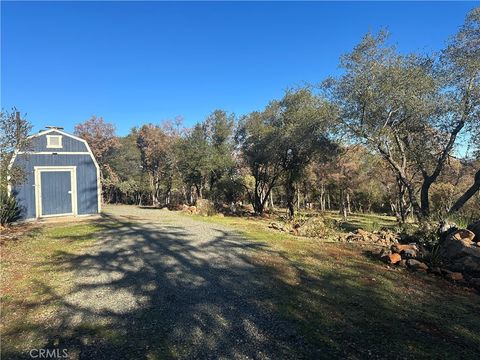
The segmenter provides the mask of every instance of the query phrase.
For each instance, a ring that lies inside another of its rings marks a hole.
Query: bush
[[[214,206],[212,202],[208,200],[204,199],[198,199],[196,203],[196,210],[197,214],[204,216],[212,216],[216,214],[216,211]]]
[[[437,267],[441,265],[442,265],[442,257],[440,251],[440,246],[439,244],[435,244],[430,247],[430,249],[424,249],[422,259],[431,267]]]
[[[331,230],[323,217],[318,216],[314,216],[307,219],[298,229],[298,235],[308,237],[322,238],[329,234]]]
[[[427,249],[431,249],[438,244],[440,240],[439,231],[439,224],[436,222],[421,222],[418,227],[408,226],[404,227],[402,232],[400,235],[402,243],[409,243],[414,242],[419,244]]]
[[[373,233],[374,232],[380,231],[382,228],[380,224],[377,220],[373,219],[372,220],[365,224],[364,228],[365,230]]]
[[[0,223],[3,227],[19,219],[20,215],[20,209],[16,200],[14,197],[3,192],[0,192]]]

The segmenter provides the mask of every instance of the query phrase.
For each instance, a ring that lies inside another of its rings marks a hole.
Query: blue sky
[[[316,83],[329,75],[338,74],[338,60],[340,55],[351,50],[366,32],[387,28],[401,51],[434,51],[440,49],[448,37],[455,33],[469,10],[480,2],[370,3],[301,3],[271,2],[262,3],[220,2],[199,3],[131,2],[1,2],[1,104],[4,110],[16,105],[35,126],[35,132],[47,125],[64,126],[67,131],[73,130],[74,125],[96,115],[116,124],[118,133],[124,135],[134,126],[149,122],[157,123],[181,114],[188,126],[202,120],[215,109],[220,108],[239,115],[263,108],[270,99],[281,97],[286,88],[307,82]]]

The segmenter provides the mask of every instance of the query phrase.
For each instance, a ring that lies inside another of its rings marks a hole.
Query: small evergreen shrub
[[[0,225],[5,226],[19,219],[20,215],[20,209],[16,200],[14,197],[2,191],[0,194]]]

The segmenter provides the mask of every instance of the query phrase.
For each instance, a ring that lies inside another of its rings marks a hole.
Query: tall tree
[[[423,130],[433,129],[439,136],[433,137],[437,146],[431,147],[434,151],[427,152],[428,156],[422,156],[425,152],[425,138],[419,142],[415,158],[423,177],[423,182],[421,188],[421,201],[422,215],[426,217],[430,215],[429,191],[433,183],[438,179],[455,147],[457,140],[464,130],[468,131],[471,138],[474,130],[480,128],[480,8],[476,8],[467,15],[465,22],[458,32],[449,42],[447,47],[443,52],[440,59],[440,70],[438,76],[442,82],[442,90],[446,96],[446,110],[435,113]],[[476,185],[476,192],[480,186],[480,182],[469,190],[472,196]],[[456,204],[455,208],[459,208],[461,201]],[[473,145],[478,147],[478,143]]]
[[[6,191],[9,182],[12,183],[17,183],[22,181],[24,176],[23,170],[13,166],[9,167],[10,162],[15,151],[28,151],[30,148],[30,144],[28,140],[28,135],[32,128],[32,126],[20,113],[16,108],[12,108],[11,112],[2,110],[0,114],[0,191]]]
[[[480,158],[480,52],[480,7],[476,7],[467,16],[465,22],[459,31],[451,41],[444,52],[445,74],[447,74],[447,88],[452,106],[450,116],[453,120],[449,130],[450,136],[447,146],[452,147],[460,131],[465,127],[470,131],[471,138],[477,158]],[[480,168],[476,174],[472,186],[463,194],[459,198],[451,208],[450,213],[458,211],[480,188]],[[437,168],[442,168],[441,161],[449,155],[442,154],[435,170],[431,177],[437,174]]]
[[[210,191],[214,193],[219,182],[222,178],[231,176],[235,166],[235,162],[233,156],[234,149],[233,136],[233,132],[235,121],[235,116],[232,114],[228,114],[223,110],[215,110],[212,114],[207,117],[203,124],[207,141],[210,148],[209,150],[211,169],[209,180]]]
[[[205,126],[202,124],[196,124],[179,143],[177,147],[177,151],[179,159],[179,167],[180,173],[187,187],[187,200],[192,203],[195,201],[195,198],[203,198],[205,189],[207,184],[207,180],[212,171],[213,165],[211,161],[211,148],[209,144]]]
[[[344,56],[340,62],[346,73],[338,80],[329,80],[325,83],[328,96],[341,108],[341,120],[347,130],[354,138],[380,154],[405,187],[416,215],[421,218],[425,215],[416,197],[416,190],[412,172],[413,160],[409,148],[413,142],[418,144],[421,140],[420,135],[423,130],[433,128],[429,122],[438,110],[438,103],[443,104],[439,83],[434,79],[433,62],[413,55],[404,56],[397,53],[395,48],[386,43],[387,35],[384,31],[376,36],[367,34],[351,53]]]
[[[113,193],[109,194],[110,200],[117,202],[123,202],[140,204],[146,193],[150,194],[149,190],[145,185],[146,174],[144,174],[142,167],[141,152],[137,145],[139,136],[137,128],[133,128],[127,136],[119,138],[119,146],[117,150],[108,155],[107,161],[114,174],[117,174],[117,182],[111,184],[111,189]]]
[[[242,159],[250,171],[254,179],[254,183],[252,188],[246,188],[249,197],[254,209],[255,213],[259,215],[263,213],[267,201],[274,186],[276,186],[282,173],[282,158],[278,150],[281,143],[281,137],[277,127],[275,127],[275,123],[278,119],[279,110],[280,106],[278,101],[273,101],[261,112],[253,112],[244,117],[240,120],[236,135],[236,139]]]
[[[174,151],[175,144],[177,140],[177,136],[170,132],[170,127],[168,125],[162,126],[150,124],[144,126],[139,130],[137,143],[140,150],[143,169],[149,175],[152,202],[155,207],[161,204],[161,195],[163,195],[164,204],[168,205],[171,189],[172,191],[173,180],[176,169],[176,161]]]
[[[107,175],[110,171],[106,159],[109,153],[118,148],[119,142],[115,132],[115,128],[113,124],[105,122],[102,117],[92,116],[89,120],[75,126],[74,133],[77,136],[87,141],[99,165],[101,174],[102,182],[104,183]]]
[[[328,157],[335,153],[336,147],[329,137],[329,129],[336,119],[335,108],[324,100],[314,96],[309,89],[300,89],[302,90],[288,92],[279,103],[279,111],[274,125],[280,139],[278,150],[280,156],[284,179],[284,183],[288,213],[290,217],[294,217],[294,204],[296,189],[296,184],[304,175],[304,171],[314,158],[319,156]]]

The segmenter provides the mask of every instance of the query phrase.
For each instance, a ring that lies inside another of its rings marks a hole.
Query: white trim
[[[53,132],[57,132],[61,134],[79,141],[86,143],[86,140],[83,139],[79,137],[72,135],[61,130],[55,129],[49,129],[32,135],[28,137],[30,138],[37,137],[48,134],[48,133]]]
[[[78,212],[77,201],[77,185],[76,166],[34,166],[35,190],[35,208],[36,218],[52,217],[57,216],[66,216],[71,215],[76,216]],[[71,180],[71,200],[72,212],[60,214],[42,215],[42,206],[41,183],[41,172],[70,172]]]
[[[47,148],[63,148],[62,141],[62,135],[46,135],[47,141]],[[58,145],[51,144],[52,138],[57,138],[59,143]]]
[[[100,169],[98,164],[91,150],[87,141],[78,137],[57,129],[49,129],[32,135],[28,137],[29,139],[40,136],[45,135],[51,132],[57,132],[63,135],[82,142],[84,143],[87,149],[87,154],[89,154],[96,168],[97,182],[97,212],[100,213],[101,211],[102,194],[100,174]],[[13,155],[7,170],[10,170],[19,152],[16,149]],[[8,186],[8,191],[11,195],[11,186],[9,181]],[[28,154],[32,152],[26,152]]]

